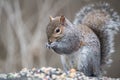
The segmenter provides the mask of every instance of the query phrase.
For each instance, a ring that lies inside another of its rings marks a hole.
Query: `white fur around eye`
[[[55,34],[56,32],[57,34],[61,33],[61,29],[60,28],[56,28],[55,30]]]

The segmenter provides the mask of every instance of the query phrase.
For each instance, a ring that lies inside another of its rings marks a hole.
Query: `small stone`
[[[34,74],[35,77],[40,78],[44,78],[45,76],[46,75],[42,73],[40,74]]]
[[[37,68],[32,68],[32,71],[35,71],[36,69]]]
[[[77,71],[74,69],[70,69],[71,74],[72,73],[75,73]]]
[[[47,68],[43,67],[40,69],[44,71],[44,70]]]
[[[34,76],[30,73],[26,74],[27,77],[32,77]]]
[[[26,68],[24,68],[20,71],[25,72],[29,70]]]
[[[57,76],[53,74],[52,77],[52,79],[56,79],[57,77]]]
[[[65,79],[66,75],[65,73],[64,73],[59,76],[63,79]]]
[[[14,77],[19,78],[20,76],[18,73],[14,73]]]
[[[72,78],[74,78],[76,74],[75,73],[71,73],[68,75]]]
[[[50,76],[49,77],[48,75],[44,77],[48,80],[50,79]]]
[[[47,70],[52,70],[53,68],[52,67],[48,67]]]
[[[14,78],[14,77],[13,73],[9,73],[7,76],[7,78]]]
[[[0,78],[6,79],[7,77],[7,75],[5,74],[0,74]]]

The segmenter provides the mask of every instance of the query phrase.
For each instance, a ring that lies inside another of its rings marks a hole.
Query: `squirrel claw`
[[[46,44],[46,48],[50,49],[51,47],[47,42]]]

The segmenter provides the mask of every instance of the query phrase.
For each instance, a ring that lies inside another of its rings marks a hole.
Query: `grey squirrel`
[[[109,4],[105,3],[100,3],[102,4],[93,4],[83,7],[76,15],[75,19],[72,24],[65,16],[60,16],[53,18],[54,17],[50,17],[50,21],[46,29],[47,36],[48,40],[47,47],[51,48],[57,53],[61,55],[61,59],[63,66],[66,71],[71,69],[73,68],[84,73],[85,75],[90,76],[97,76],[101,75],[102,71],[102,66],[106,64],[110,64],[111,61],[110,56],[112,55],[110,54],[114,52],[113,44],[114,46],[114,41],[113,41],[115,33],[116,33],[120,26],[120,22],[119,17],[115,11],[112,11],[114,10],[110,8]]]

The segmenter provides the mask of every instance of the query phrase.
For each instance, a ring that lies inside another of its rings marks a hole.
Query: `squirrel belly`
[[[63,66],[63,67],[65,71],[69,71],[69,70],[74,68],[75,69],[78,71],[82,72],[87,76],[99,76],[101,74],[100,61],[100,56],[99,58],[100,54],[101,53],[97,53],[93,52],[90,46],[85,46],[81,48],[78,50],[79,51],[72,53],[74,54],[65,55],[61,55],[61,59]]]

